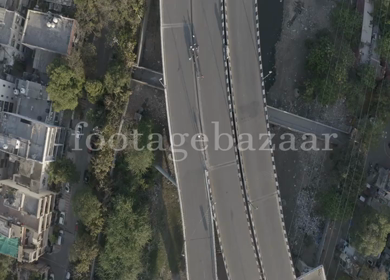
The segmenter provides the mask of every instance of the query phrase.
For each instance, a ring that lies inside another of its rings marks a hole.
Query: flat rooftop
[[[297,280],[326,280],[326,278],[324,268],[321,264],[320,266],[297,278]]]
[[[12,196],[17,197],[21,197],[22,192],[18,190],[2,184],[0,186],[0,215],[8,218],[14,223],[18,222],[23,224],[32,229],[38,231],[39,221],[35,216],[30,215],[22,213],[20,210],[9,206],[13,199]],[[28,206],[26,206],[26,210],[30,210],[35,206],[34,198],[30,196]],[[20,203],[16,197],[14,203]]]
[[[0,8],[0,44],[4,44],[8,45],[10,40],[11,34],[11,28],[13,23],[14,15],[15,17],[15,12],[9,11],[4,8]]]
[[[43,155],[48,127],[45,123],[40,122],[11,113],[2,112],[0,115],[0,150],[26,158],[25,157],[39,161],[43,160]]]
[[[20,93],[18,95],[19,101],[16,113],[30,118],[34,120],[45,122],[55,113],[51,113],[51,101],[48,100],[48,94],[46,91],[46,87],[38,83],[33,82],[24,80],[18,80],[16,86]]]
[[[72,37],[73,28],[76,23],[74,19],[67,18],[59,16],[32,10],[29,10],[27,16],[22,39],[22,43],[33,48],[38,48],[49,51],[65,55],[67,55],[72,40],[71,35]]]

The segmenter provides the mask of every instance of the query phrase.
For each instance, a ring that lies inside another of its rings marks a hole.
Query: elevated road
[[[331,143],[339,145],[348,143],[350,136],[350,131],[344,131],[297,115],[267,105],[268,110],[269,122],[272,124],[300,133],[314,133],[319,139],[324,140],[324,134],[336,134],[337,138],[333,137],[329,139]],[[164,90],[163,85],[163,74],[143,67],[134,66],[133,69],[132,80],[153,87],[160,90]],[[161,78],[162,84],[160,81]]]
[[[223,150],[217,150],[214,145],[216,138],[216,124],[220,134],[225,133],[231,137],[232,131],[230,119],[222,43],[220,1],[216,0],[185,1],[179,0],[161,0],[161,28],[165,91],[173,152],[177,161],[181,155],[180,150],[184,150],[188,153],[185,160],[174,162],[182,210],[185,243],[187,274],[187,279],[216,279],[215,257],[212,233],[213,224],[210,217],[208,194],[212,194],[213,214],[216,218],[221,246],[229,279],[260,279],[260,269],[253,245],[253,237],[248,226],[248,219],[244,202],[234,146],[226,149],[229,144],[228,138],[218,139]],[[198,133],[205,133],[209,139],[209,146],[205,153],[194,150],[190,139]],[[173,137],[176,133],[188,133],[188,137],[180,148],[175,148]],[[195,44],[199,46],[198,58],[191,55],[190,46]]]
[[[171,143],[179,143],[180,139],[173,139],[172,134],[185,134],[194,135],[199,133],[199,121],[193,65],[188,59],[189,55],[188,50],[191,38],[188,20],[190,9],[189,1],[169,0],[160,0],[161,20],[161,30],[164,74],[166,89],[166,101],[171,139]],[[188,138],[179,149],[187,151],[187,156],[185,160],[175,162],[175,170],[178,187],[183,225],[185,255],[186,259],[187,279],[212,279],[216,279],[215,253],[213,224],[209,207],[208,193],[206,188],[205,165],[202,153],[191,148]],[[173,146],[173,153],[176,160],[182,159],[183,154]]]
[[[259,148],[265,140],[264,136],[260,141],[258,135],[270,133],[266,108],[266,101],[262,83],[262,72],[260,68],[260,38],[257,29],[255,0],[225,0],[227,4],[228,40],[232,73],[233,92],[235,100],[236,120],[239,134],[245,134],[252,135],[254,146]],[[251,212],[252,221],[254,225],[256,242],[260,254],[262,271],[267,279],[281,279],[286,280],[295,279],[295,275],[286,233],[284,227],[280,194],[277,184],[277,180],[273,154],[271,150],[257,150],[251,151],[247,150],[241,152],[245,180]]]

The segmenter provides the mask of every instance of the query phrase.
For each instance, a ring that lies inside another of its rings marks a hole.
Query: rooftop
[[[13,195],[17,195],[20,197],[22,196],[22,192],[20,190],[1,184],[0,187],[0,214],[8,219],[14,223],[19,223],[23,224],[32,229],[38,231],[39,221],[36,216],[29,214],[32,212],[24,212],[24,207],[20,209],[16,209],[15,207],[10,207],[10,197]],[[26,206],[26,210],[30,210],[34,205],[30,199],[30,203],[32,203],[32,206]],[[20,207],[22,203],[18,202]]]
[[[321,265],[316,268],[312,270],[307,273],[306,273],[298,278],[296,279],[299,280],[326,280],[326,278],[324,269],[325,268]]]
[[[19,94],[18,95],[19,101],[16,113],[31,118],[31,119],[49,123],[50,119],[53,118],[54,113],[51,110],[51,102],[47,99],[49,99],[48,94],[46,91],[46,87],[38,83],[22,80],[18,80],[16,86],[18,90]]]
[[[11,11],[4,9],[6,8],[0,8],[0,44],[9,44],[11,35],[11,30],[15,14],[16,13]]]
[[[29,10],[27,16],[22,39],[22,43],[30,47],[49,51],[65,55],[69,54],[70,47],[73,42],[74,31],[76,24],[75,20],[57,15],[31,10]]]
[[[46,2],[62,5],[67,6],[71,6],[73,4],[73,0],[45,0]]]
[[[60,56],[59,54],[47,51],[42,50],[40,49],[36,49],[35,52],[33,63],[33,68],[37,70],[41,73],[47,73],[47,66],[53,62],[54,60]]]
[[[15,114],[2,112],[0,115],[0,150],[16,155],[23,158],[27,158],[39,161],[43,161],[43,157],[48,127],[45,123]]]

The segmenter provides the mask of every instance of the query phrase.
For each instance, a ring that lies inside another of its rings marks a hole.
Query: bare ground
[[[300,0],[299,2],[303,4],[303,8],[301,14],[297,14],[293,21],[298,0],[284,0],[283,24],[280,39],[276,46],[276,79],[274,84],[270,89],[268,93],[269,104],[278,108],[345,130],[348,130],[348,120],[344,100],[339,101],[335,104],[331,106],[322,106],[318,104],[304,102],[299,94],[296,90],[302,86],[307,76],[305,69],[305,64],[307,53],[305,42],[309,39],[313,38],[317,31],[329,27],[329,15],[331,11],[336,5],[334,1],[324,0]]]

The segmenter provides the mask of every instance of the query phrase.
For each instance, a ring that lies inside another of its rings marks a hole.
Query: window
[[[7,167],[8,165],[8,161],[7,157],[4,161],[4,167]]]
[[[0,159],[0,168],[3,168],[4,166],[5,159]]]
[[[22,19],[21,24],[21,26],[24,26],[25,20],[26,19]]]
[[[20,122],[30,125],[31,125],[31,121],[24,119],[20,119]]]
[[[20,44],[17,44],[16,47],[17,50],[21,49],[20,48]]]
[[[18,16],[16,19],[16,23],[19,23],[20,19]]]
[[[9,103],[10,102],[4,102],[4,109],[3,109],[6,113],[8,111]]]
[[[16,46],[15,45],[15,39],[12,39],[11,44],[12,47]]]
[[[12,112],[13,110],[13,105],[15,105],[11,102],[9,106],[9,108],[8,112]]]
[[[0,111],[2,111],[3,107],[4,101],[0,101]]]
[[[23,45],[21,51],[24,52],[25,52],[25,47]]]

